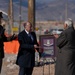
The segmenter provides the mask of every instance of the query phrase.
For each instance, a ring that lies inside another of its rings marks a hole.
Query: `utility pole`
[[[35,0],[28,0],[28,20],[32,25],[32,29],[34,32],[35,28]]]
[[[9,8],[8,12],[9,24],[9,34],[13,34],[13,29],[12,31],[13,23],[13,0],[9,0]]]
[[[68,0],[66,0],[65,9],[65,21],[68,17]]]
[[[19,0],[19,33],[21,30],[21,8],[22,0]]]

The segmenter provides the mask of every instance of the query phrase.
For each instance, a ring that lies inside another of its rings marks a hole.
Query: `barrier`
[[[9,54],[13,53],[11,54],[17,54],[19,46],[19,44],[18,40],[14,40],[10,42],[4,42],[4,52]]]

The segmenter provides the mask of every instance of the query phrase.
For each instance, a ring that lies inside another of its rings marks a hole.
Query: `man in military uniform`
[[[12,35],[11,37],[6,37],[5,34],[5,30],[1,24],[1,21],[3,17],[2,14],[2,12],[0,12],[0,72],[1,74],[2,62],[2,61],[4,57],[4,46],[3,42],[11,41],[17,38],[15,37],[17,36]]]

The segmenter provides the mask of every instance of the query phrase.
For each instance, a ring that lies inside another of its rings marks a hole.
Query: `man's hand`
[[[57,34],[53,34],[55,38],[58,38],[60,36]]]
[[[17,37],[17,35],[13,34],[11,37],[11,41],[16,39]]]
[[[39,48],[39,45],[38,47],[35,43],[34,48]]]

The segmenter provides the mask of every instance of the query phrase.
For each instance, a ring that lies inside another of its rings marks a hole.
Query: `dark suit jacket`
[[[24,29],[20,34],[19,32],[18,39],[18,40],[20,44],[19,50],[16,63],[21,67],[34,67],[35,63],[35,55],[34,44],[37,44],[38,45],[35,33],[33,32],[31,32],[31,34],[34,40],[32,41],[29,37],[27,33],[26,33]]]
[[[0,24],[0,58],[4,58],[4,46],[3,42],[7,42],[8,41],[6,36],[4,34],[4,29]]]
[[[59,48],[60,52],[58,52],[56,64],[55,71],[55,75],[75,75],[75,31],[73,27],[71,27],[63,31],[57,40],[57,45]]]
[[[0,25],[0,58],[4,58],[4,42],[12,41],[13,40],[17,38],[14,36],[15,35],[8,37],[6,37],[4,33],[5,29]]]

